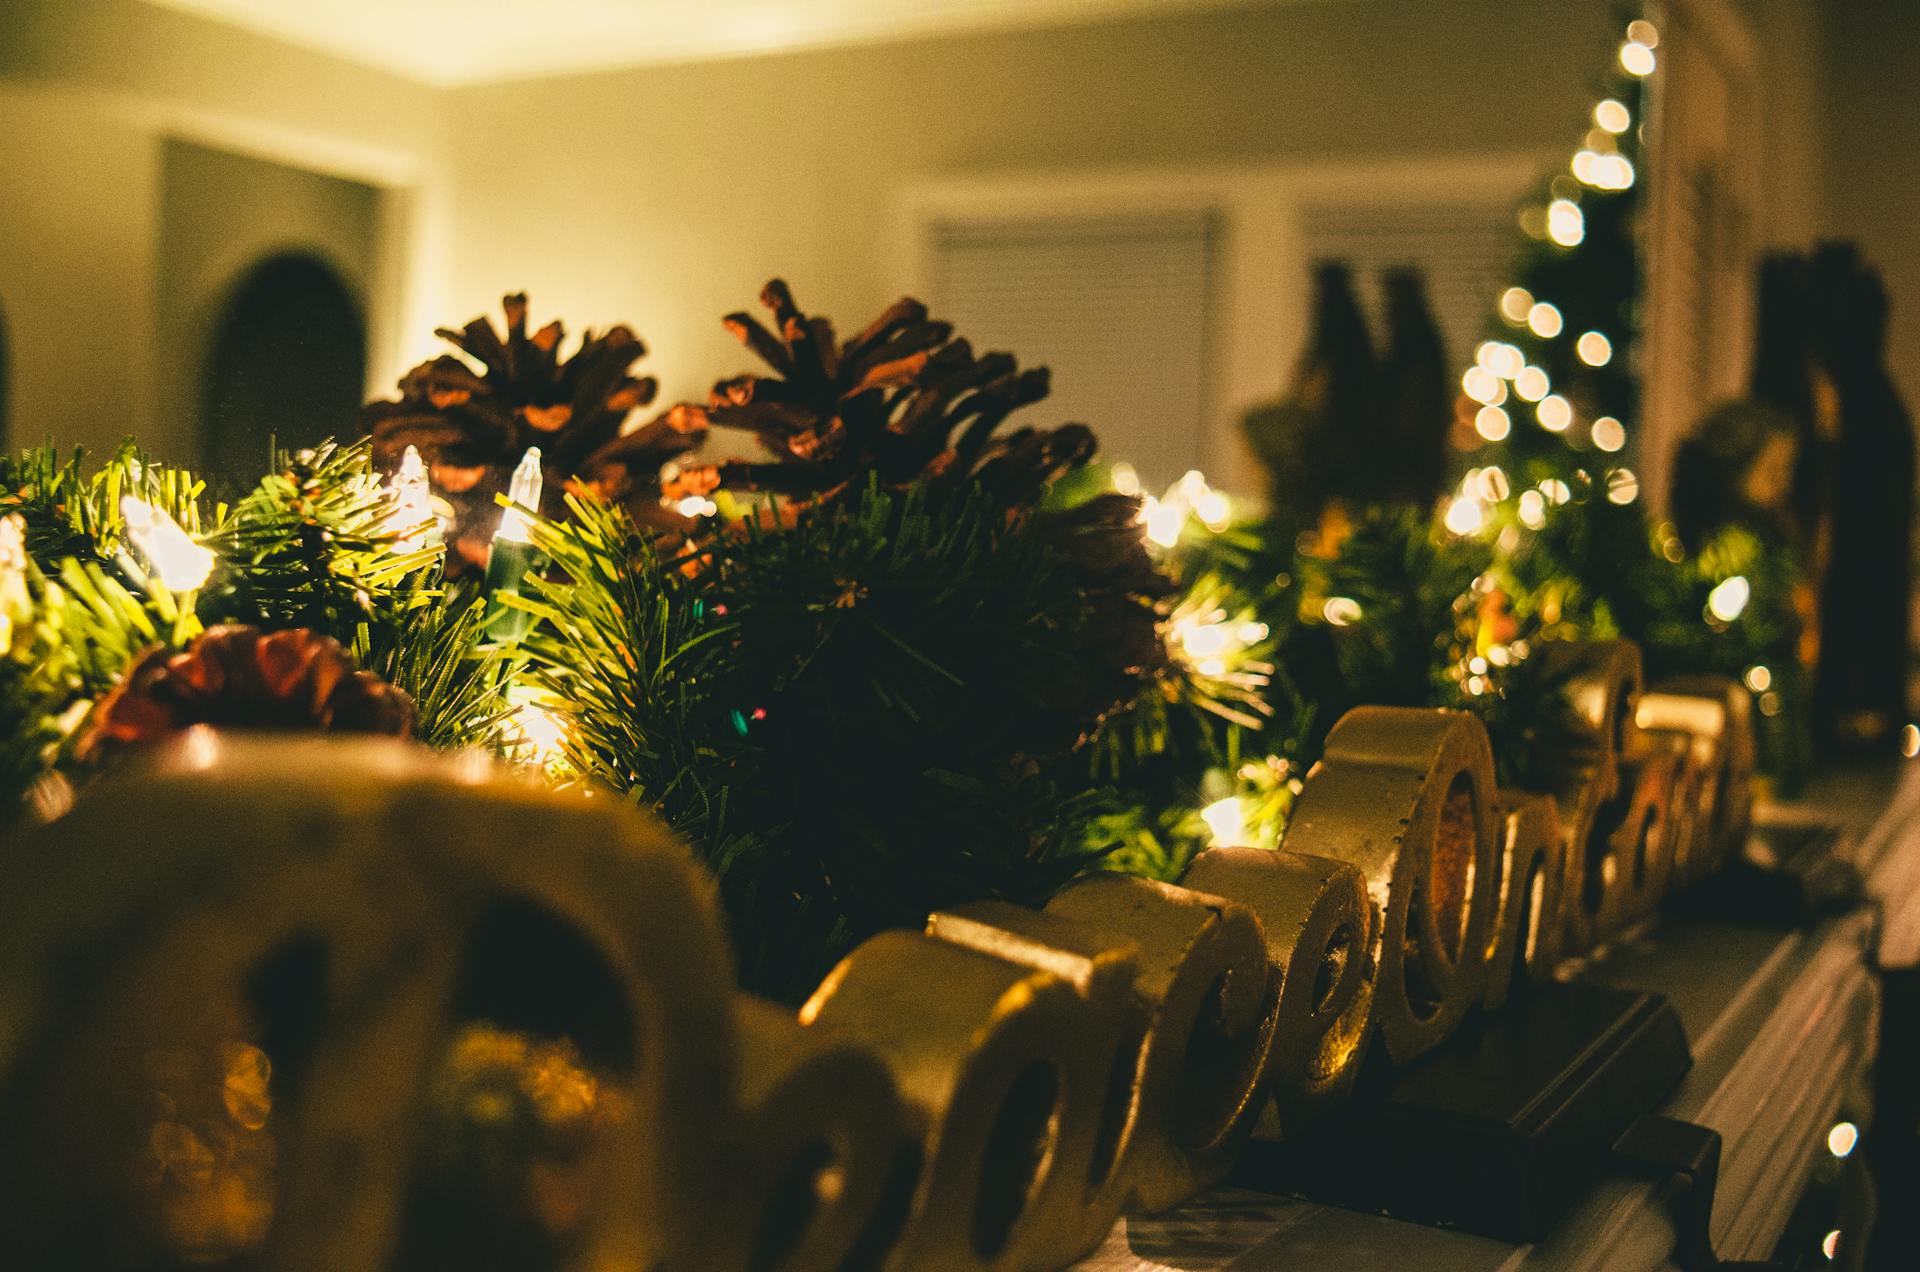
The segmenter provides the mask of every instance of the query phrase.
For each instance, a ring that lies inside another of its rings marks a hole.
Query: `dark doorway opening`
[[[355,438],[366,373],[366,327],[360,302],[330,267],[308,255],[287,254],[270,257],[251,268],[233,289],[215,325],[206,367],[201,424],[207,472],[240,487],[266,469],[271,448],[298,449],[332,437]]]

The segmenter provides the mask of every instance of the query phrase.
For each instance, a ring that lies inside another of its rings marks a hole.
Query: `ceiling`
[[[280,0],[148,0],[165,7],[204,16],[303,46],[442,86],[517,77],[916,37],[1074,24],[1177,11],[1244,7],[1273,0],[324,0],[319,4]]]

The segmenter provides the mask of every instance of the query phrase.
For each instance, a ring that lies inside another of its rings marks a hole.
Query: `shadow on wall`
[[[250,268],[233,288],[214,323],[204,375],[200,426],[210,475],[239,486],[265,469],[271,450],[307,447],[339,433],[342,421],[357,420],[366,375],[366,325],[362,305],[339,275],[326,263],[303,253],[273,255]]]

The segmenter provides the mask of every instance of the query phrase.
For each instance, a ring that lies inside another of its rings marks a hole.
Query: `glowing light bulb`
[[[1137,471],[1129,464],[1121,462],[1113,465],[1110,471],[1110,481],[1115,492],[1130,497],[1139,495],[1142,488]]]
[[[1211,846],[1238,846],[1243,844],[1246,837],[1245,819],[1241,801],[1238,797],[1227,797],[1208,805],[1200,811],[1200,817],[1208,828],[1211,838]]]
[[[1467,369],[1462,378],[1462,387],[1467,396],[1485,405],[1496,405],[1504,399],[1506,391],[1504,381],[1481,365]]]
[[[214,553],[194,542],[166,511],[132,495],[122,497],[121,508],[130,539],[152,566],[162,585],[174,592],[192,591],[203,585],[217,560]]]
[[[1342,627],[1349,626],[1360,621],[1365,614],[1358,602],[1349,597],[1337,596],[1328,599],[1322,606],[1322,615],[1329,624]]]
[[[1478,532],[1484,524],[1486,514],[1479,499],[1463,494],[1456,497],[1450,502],[1444,517],[1444,524],[1449,531],[1458,536],[1467,536]]]
[[[1525,367],[1524,356],[1516,346],[1503,342],[1485,342],[1476,350],[1476,361],[1480,367],[1503,379],[1511,379]]]
[[[1500,442],[1510,435],[1511,421],[1507,412],[1498,405],[1488,405],[1482,407],[1475,415],[1474,424],[1476,432],[1488,442]]]
[[[508,495],[513,505],[505,509],[495,538],[513,543],[526,544],[531,542],[531,522],[525,509],[538,509],[544,489],[540,447],[528,447],[510,478]]]
[[[1546,372],[1539,367],[1527,366],[1520,370],[1514,377],[1514,392],[1524,400],[1537,402],[1546,396],[1550,390],[1551,382]]]
[[[1637,77],[1643,77],[1652,73],[1656,65],[1656,58],[1650,46],[1637,40],[1630,39],[1621,46],[1619,53],[1619,63],[1628,73]]]
[[[1733,575],[1716,585],[1709,594],[1707,600],[1707,609],[1711,616],[1723,623],[1730,623],[1736,620],[1748,605],[1751,595],[1751,586],[1743,575]]]
[[[1496,465],[1491,465],[1479,471],[1475,484],[1480,498],[1490,503],[1498,503],[1504,501],[1510,493],[1510,483],[1507,475],[1503,469]]]
[[[1535,334],[1543,338],[1553,338],[1563,330],[1563,318],[1557,307],[1547,302],[1539,302],[1532,306],[1528,315],[1528,325]]]
[[[31,598],[27,588],[27,557],[24,544],[24,520],[18,513],[0,517],[0,655],[11,649],[13,627],[16,615],[24,619],[30,611]]]
[[[1621,101],[1610,98],[1602,101],[1596,105],[1593,115],[1596,124],[1610,134],[1618,135],[1623,133],[1631,126],[1631,116],[1627,107]]]
[[[1570,247],[1579,245],[1584,239],[1584,216],[1579,206],[1568,199],[1556,199],[1549,206],[1547,214],[1547,236],[1559,246]]]
[[[1610,502],[1623,506],[1630,504],[1639,496],[1639,486],[1637,476],[1629,469],[1623,467],[1611,470],[1607,476],[1607,497]]]
[[[402,554],[418,551],[428,546],[439,530],[435,517],[427,468],[416,447],[410,444],[405,449],[400,466],[391,478],[389,487],[393,495],[393,506],[384,524],[387,532],[396,536],[391,551]]]
[[[1772,686],[1772,675],[1770,669],[1764,665],[1757,664],[1748,668],[1744,677],[1744,683],[1753,693],[1761,693],[1766,691]]]
[[[1859,1139],[1859,1132],[1856,1125],[1848,1121],[1841,1121],[1832,1127],[1827,1138],[1827,1146],[1831,1155],[1836,1158],[1846,1158],[1854,1151]]]
[[[1920,725],[1909,723],[1902,728],[1901,735],[1901,750],[1904,757],[1910,759],[1920,757]]]
[[[1651,21],[1643,19],[1635,19],[1629,23],[1625,34],[1629,40],[1643,44],[1651,49],[1657,47],[1659,40],[1658,30]]]
[[[1596,163],[1601,157],[1591,149],[1582,149],[1574,155],[1569,167],[1575,177],[1585,184],[1596,185],[1595,174]]]
[[[718,505],[711,499],[702,495],[688,495],[675,502],[673,507],[680,515],[695,518],[713,516],[718,512]]]
[[[1536,408],[1536,415],[1542,427],[1552,432],[1564,432],[1572,422],[1572,408],[1570,402],[1562,396],[1555,394],[1543,398]]]
[[[1604,452],[1612,453],[1620,451],[1624,447],[1626,436],[1625,428],[1618,419],[1610,416],[1604,416],[1594,421],[1592,428],[1592,441],[1596,448]]]
[[[1557,478],[1542,481],[1538,488],[1548,502],[1554,505],[1563,505],[1571,500],[1571,491],[1567,483]]]
[[[1181,504],[1174,501],[1163,501],[1149,497],[1143,505],[1141,518],[1148,541],[1162,548],[1172,548],[1178,544],[1186,519],[1186,510]]]
[[[1576,342],[1576,352],[1583,362],[1594,367],[1605,366],[1612,358],[1612,345],[1606,336],[1598,331],[1587,331],[1580,336]]]
[[[1510,323],[1519,324],[1525,322],[1529,311],[1534,303],[1532,295],[1525,289],[1517,286],[1508,288],[1502,295],[1499,302],[1499,309],[1503,317]]]
[[[1527,528],[1537,530],[1545,524],[1545,497],[1537,490],[1529,490],[1522,493],[1518,501],[1518,514],[1521,521]]]
[[[1824,1257],[1831,1261],[1837,1258],[1842,1232],[1838,1229],[1833,1229],[1826,1234],[1821,1243],[1821,1250]]]
[[[513,709],[506,722],[507,740],[525,761],[546,768],[563,760],[565,753],[566,724],[561,717],[536,700],[522,699]]]
[[[1230,521],[1231,509],[1227,496],[1222,492],[1208,488],[1194,502],[1194,513],[1208,529],[1217,532],[1224,530]]]

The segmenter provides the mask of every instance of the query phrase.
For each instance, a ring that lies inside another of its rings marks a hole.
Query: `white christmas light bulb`
[[[162,585],[173,592],[194,591],[205,582],[216,561],[215,553],[194,542],[165,510],[135,496],[122,497],[121,508],[130,539],[152,566]]]
[[[505,509],[495,537],[499,540],[522,544],[531,543],[531,525],[528,515],[523,509],[538,509],[544,487],[539,447],[530,447],[524,454],[509,481],[508,496],[514,506]]]
[[[437,527],[426,465],[414,445],[405,448],[400,466],[390,481],[390,488],[394,495],[394,504],[387,520],[387,529],[397,537],[392,549],[397,553],[410,553],[426,547]]]
[[[1199,812],[1210,833],[1211,846],[1238,846],[1243,843],[1246,833],[1243,807],[1239,798],[1230,796],[1208,805]]]

